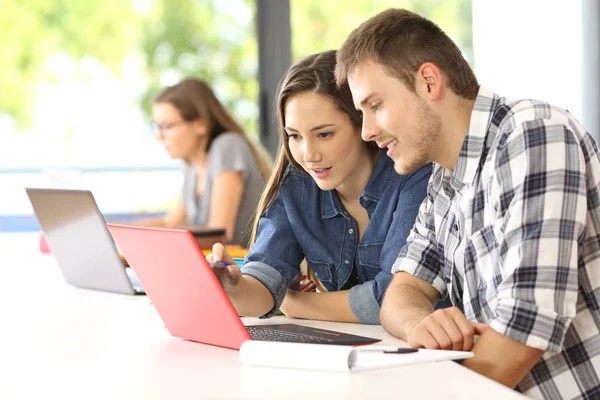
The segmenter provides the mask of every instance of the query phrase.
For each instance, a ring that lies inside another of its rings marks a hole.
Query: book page
[[[354,348],[350,346],[316,344],[294,343],[274,342],[249,340],[243,343],[240,349],[240,359],[244,364],[258,366],[263,366],[330,371],[349,371],[349,356]]]
[[[240,360],[246,365],[317,370],[335,372],[360,371],[399,366],[469,358],[474,357],[472,352],[434,350],[419,349],[413,353],[384,353],[384,351],[394,351],[398,347],[372,345],[359,347],[332,345],[259,341],[250,340],[243,343],[240,350]]]
[[[349,359],[349,366],[352,371],[368,370],[389,367],[418,364],[461,359],[470,358],[474,356],[473,352],[419,349],[417,352],[404,354],[385,353],[382,351],[376,351],[377,346],[368,346],[370,347],[356,349],[351,355]]]

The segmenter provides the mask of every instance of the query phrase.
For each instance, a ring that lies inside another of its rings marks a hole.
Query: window
[[[531,98],[541,100],[569,110],[579,121],[583,123],[583,94],[586,88],[583,81],[583,64],[585,55],[583,51],[583,2],[560,0],[550,2],[542,0],[521,1],[517,0],[506,0],[502,2],[474,2],[473,11],[475,46],[476,73],[480,83],[504,97],[513,98]],[[587,39],[594,40],[597,49],[598,37]],[[489,29],[496,25],[498,29]],[[590,59],[589,63],[598,62]],[[510,25],[510,29],[502,28]]]
[[[257,136],[257,47],[253,15],[255,6],[254,0],[106,0],[101,2],[21,0],[0,1],[0,88],[0,193],[0,231],[28,229],[35,223],[24,189],[28,186],[49,186],[46,169],[66,166],[83,172],[83,185],[93,191],[103,213],[155,212],[168,208],[181,189],[180,164],[169,159],[163,148],[152,136],[149,128],[151,99],[161,87],[175,83],[185,76],[196,76],[207,80],[220,98],[252,135]]]
[[[388,8],[405,8],[422,15],[436,22],[457,44],[461,49],[467,61],[472,62],[473,57],[471,0],[377,0],[373,1],[355,0],[291,0],[292,52],[294,61],[304,56],[320,51],[339,48],[350,32],[365,20]]]

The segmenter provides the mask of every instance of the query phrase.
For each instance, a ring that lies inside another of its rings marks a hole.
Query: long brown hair
[[[178,110],[185,121],[193,121],[199,118],[205,122],[210,133],[207,146],[207,152],[213,140],[222,133],[231,132],[240,135],[250,148],[265,180],[269,179],[272,165],[271,160],[264,149],[249,138],[243,128],[235,120],[219,101],[210,87],[203,81],[193,78],[186,78],[177,84],[163,89],[154,99],[154,103],[170,103]]]
[[[285,111],[286,103],[292,96],[307,92],[313,92],[327,97],[333,100],[339,110],[347,114],[353,126],[360,131],[362,124],[361,114],[354,106],[352,95],[347,83],[337,86],[334,74],[336,59],[336,50],[330,50],[305,57],[290,68],[280,83],[278,91],[277,108],[280,136],[280,147],[273,171],[262,194],[254,221],[250,243],[253,244],[256,238],[260,217],[271,206],[278,194],[288,166],[291,165],[297,170],[304,173],[303,169],[294,159],[289,148],[288,140],[285,128]],[[375,142],[366,142],[365,145],[369,150],[374,152],[379,150]]]
[[[336,69],[335,73],[339,83],[346,82],[349,73],[361,62],[370,60],[383,65],[391,76],[395,76],[411,91],[415,92],[415,74],[421,65],[428,61],[434,64],[445,74],[449,86],[455,94],[466,99],[475,99],[479,89],[477,80],[471,68],[454,42],[433,22],[419,15],[404,9],[388,9],[365,21],[349,35],[338,52]]]

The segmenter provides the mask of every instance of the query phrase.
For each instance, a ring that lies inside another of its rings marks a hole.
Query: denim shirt
[[[335,190],[322,191],[312,177],[291,167],[287,170],[278,195],[271,206],[264,212],[259,222],[256,242],[249,251],[242,269],[243,274],[254,277],[268,288],[276,302],[274,308],[261,318],[271,317],[279,308],[284,299],[289,282],[300,273],[299,266],[304,257],[315,275],[329,291],[339,291],[348,280],[355,265],[360,283],[350,289],[349,300],[351,310],[361,323],[378,324],[380,308],[384,293],[392,279],[391,268],[413,226],[421,203],[425,197],[431,169],[431,163],[408,175],[400,175],[395,172],[392,161],[382,150],[371,177],[358,202],[368,213],[369,223],[359,243],[356,222],[345,210]]]

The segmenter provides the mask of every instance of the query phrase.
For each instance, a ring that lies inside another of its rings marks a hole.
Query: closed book
[[[244,365],[283,368],[291,368],[337,372],[351,372],[443,361],[464,359],[473,357],[473,352],[418,349],[402,348],[378,345],[360,346],[359,347],[319,344],[293,343],[258,341],[253,340],[244,342],[240,350],[240,359]]]

